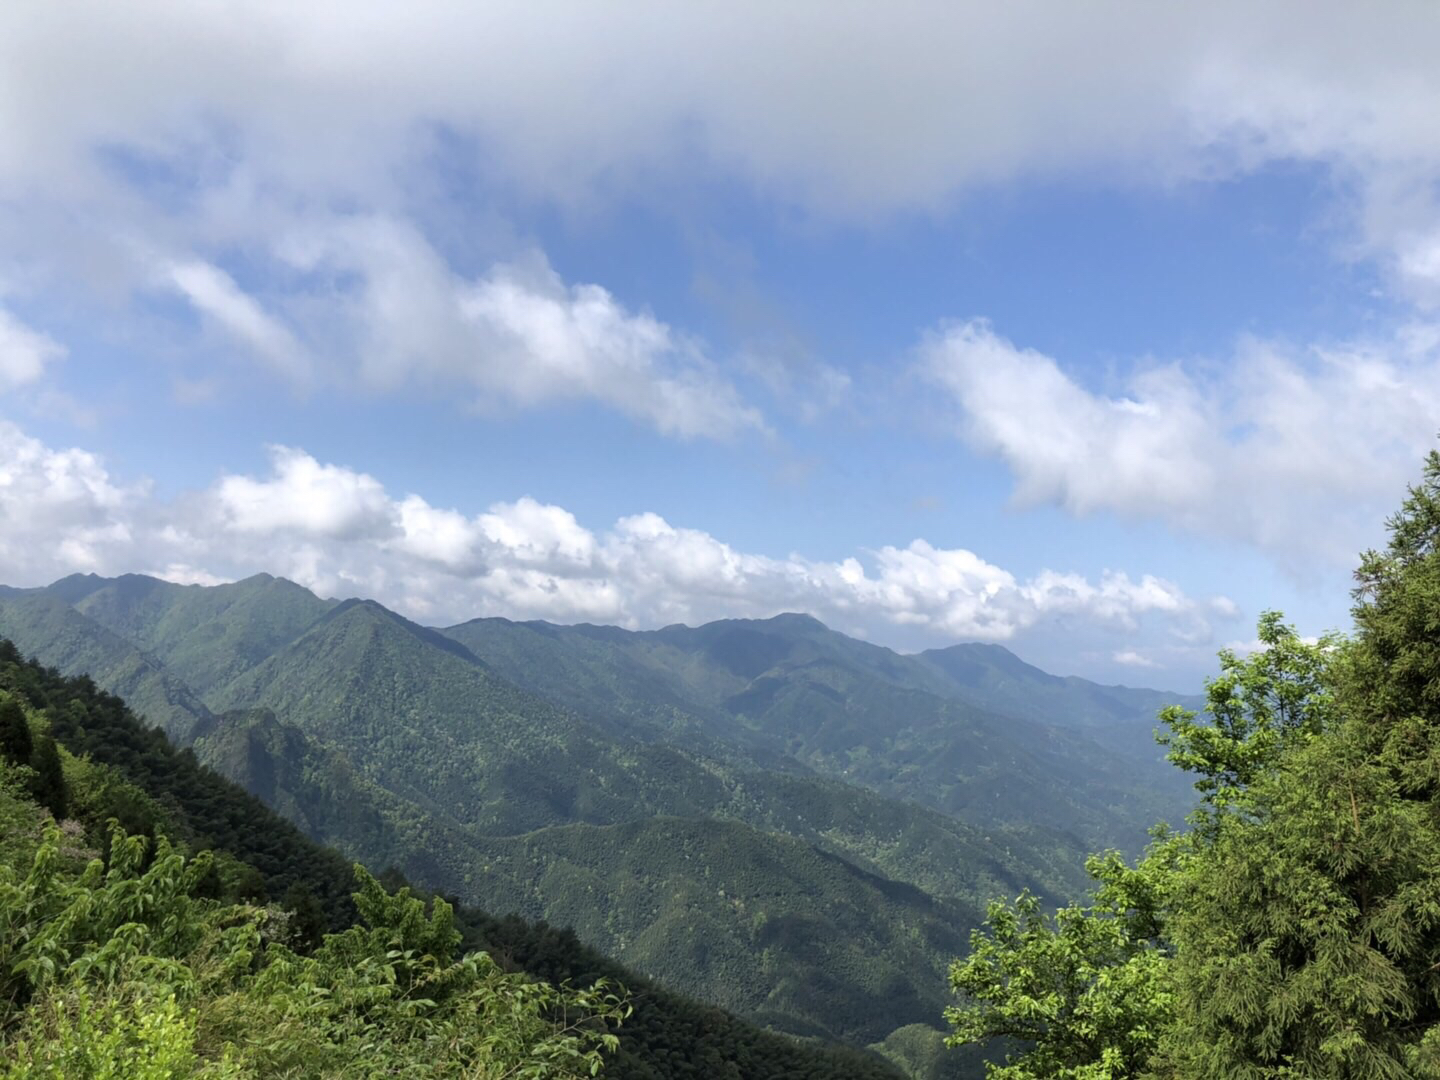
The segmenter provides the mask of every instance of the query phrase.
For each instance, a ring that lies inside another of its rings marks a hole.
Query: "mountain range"
[[[582,940],[643,973],[783,1032],[884,1048],[918,1072],[916,1045],[933,1045],[946,996],[945,969],[982,916],[985,900],[1029,888],[1056,903],[1083,890],[1083,854],[1103,847],[1138,851],[1153,821],[1179,821],[1191,804],[1186,780],[1164,763],[1151,735],[1158,707],[1193,698],[1046,675],[999,646],[968,644],[908,656],[842,635],[801,614],[644,631],[483,618],[444,628],[422,626],[370,600],[330,600],[268,574],[220,586],[178,585],[148,577],[71,576],[41,589],[0,589],[0,634],[49,667],[91,677],[204,762],[248,789],[315,839],[481,908],[573,927]]]
[[[6,1073],[39,1069],[48,1077],[194,1075],[197,1063],[171,1050],[183,1038],[235,1075],[238,1055],[250,1057],[242,1075],[358,1075],[334,1068],[336,1054],[367,1061],[402,1032],[375,1018],[385,999],[367,995],[365,1038],[318,1032],[314,1006],[302,1003],[304,1023],[290,1026],[271,1009],[261,1009],[247,1039],[232,1026],[245,987],[232,978],[215,978],[214,940],[200,928],[208,913],[229,922],[263,903],[269,941],[238,966],[273,991],[304,969],[275,961],[278,945],[289,945],[311,962],[327,933],[346,935],[375,916],[362,911],[363,869],[311,839],[252,795],[195,759],[84,676],[69,678],[22,659],[11,641],[0,639],[0,865],[0,892],[10,932],[0,942],[9,956],[44,947],[45,967],[9,962],[2,967]],[[541,994],[608,983],[629,1005],[615,1044],[605,1052],[603,1075],[614,1080],[899,1080],[903,1073],[883,1054],[765,1031],[717,1008],[666,988],[586,947],[568,930],[457,905],[446,914],[466,952],[484,951],[504,972],[519,974]],[[154,1031],[167,1023],[152,1011],[118,1012],[100,1004],[114,994],[156,993],[172,977],[167,999],[182,995],[185,1023],[168,1029],[170,1042],[156,1055]],[[58,975],[84,987],[80,999],[93,1021],[80,1029],[55,1023],[44,996]],[[533,1045],[512,999],[487,1016],[507,1055]],[[363,968],[388,983],[375,963],[403,958],[395,937],[435,926],[412,917],[400,927],[390,926]],[[413,914],[407,892],[435,917],[437,897],[387,870],[380,884]],[[893,1041],[967,1075],[918,1028]],[[32,767],[47,745],[61,766],[58,785]],[[436,1075],[413,1044],[402,1057],[407,1075]],[[33,739],[28,760],[14,742],[16,706]],[[433,1031],[434,1009],[413,1001],[402,1013]],[[405,995],[405,973],[388,964],[391,1002]],[[190,857],[190,873],[176,877],[173,854]],[[62,814],[62,830],[47,838],[52,813]],[[241,1046],[200,1034],[221,1029]],[[582,1061],[564,1075],[590,1075]],[[116,950],[131,950],[128,962],[114,963]],[[87,871],[96,856],[105,872]],[[39,857],[53,836],[50,858]]]

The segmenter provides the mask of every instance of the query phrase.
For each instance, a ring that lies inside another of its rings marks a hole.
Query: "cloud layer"
[[[1097,580],[1048,570],[1024,580],[964,549],[942,549],[920,539],[829,563],[794,554],[781,558],[742,552],[706,532],[673,525],[655,513],[630,514],[599,533],[581,524],[568,510],[526,497],[470,515],[429,504],[421,495],[392,496],[375,477],[341,465],[322,463],[298,448],[273,447],[265,475],[225,475],[210,487],[167,503],[155,499],[144,485],[124,485],[111,478],[99,458],[80,450],[54,450],[0,421],[0,580],[13,584],[38,584],[73,570],[113,573],[143,569],[178,581],[211,582],[264,570],[285,575],[328,595],[370,595],[426,621],[445,622],[484,614],[649,626],[796,610],[810,612],[846,631],[935,643],[975,639],[1007,641],[1043,625],[1110,631],[1127,641],[1141,633],[1183,643],[1209,639],[1212,619],[1234,614],[1224,598],[1197,600],[1163,579],[1108,571]]]
[[[350,217],[284,218],[273,222],[265,249],[255,249],[251,260],[270,284],[265,298],[246,293],[228,272],[206,260],[167,261],[153,278],[157,289],[177,293],[230,344],[255,357],[301,390],[341,387],[384,393],[412,386],[460,396],[477,412],[589,401],[614,409],[668,436],[725,439],[743,431],[765,431],[763,416],[705,354],[704,348],[648,313],[627,310],[607,289],[595,284],[567,285],[537,251],[520,261],[496,264],[476,279],[461,278],[417,229],[393,217],[370,214]]]
[[[712,5],[423,4],[361,14],[347,4],[260,2],[218,10],[165,1],[137,10],[102,2],[56,7],[22,0],[0,15],[0,184],[14,193],[50,181],[71,195],[97,180],[97,151],[122,149],[146,167],[172,170],[178,193],[203,201],[207,188],[243,183],[392,204],[415,177],[400,166],[446,141],[470,148],[475,167],[537,197],[575,201],[715,171],[820,213],[853,216],[940,205],[971,184],[1080,171],[1147,182],[1233,175],[1282,160],[1332,167],[1357,198],[1357,240],[1383,248],[1398,274],[1428,289],[1440,271],[1435,172],[1440,156],[1432,119],[1440,109],[1440,13],[1398,0],[1161,5],[1115,0],[1070,8],[1028,0],[1009,4],[776,5],[747,2]]]
[[[765,426],[740,377],[683,334],[596,283],[563,283],[540,258],[460,269],[456,252],[487,247],[471,193],[516,207],[611,206],[639,196],[682,201],[696,185],[730,181],[812,218],[871,221],[914,210],[943,212],[972,187],[1054,177],[1159,186],[1247,175],[1277,163],[1315,165],[1336,191],[1342,255],[1376,259],[1400,294],[1424,306],[1440,302],[1440,65],[1440,12],[1407,2],[1158,5],[1140,2],[838,5],[573,5],[429,3],[369,12],[326,0],[208,7],[162,0],[144,8],[98,2],[57,6],[21,0],[0,12],[0,252],[26,280],[88,290],[108,312],[158,291],[182,297],[215,337],[305,386],[427,387],[489,409],[589,400],[677,437],[725,437]],[[0,355],[0,379],[33,378],[35,343]],[[758,372],[755,385],[775,384],[782,373]]]
[[[1088,388],[1051,357],[1017,346],[982,321],[971,321],[935,333],[921,350],[926,373],[951,393],[961,412],[961,430],[975,447],[1006,462],[1015,479],[1015,496],[1022,504],[1053,503],[1079,516],[1106,510],[1130,518],[1155,517],[1184,530],[1253,544],[1290,559],[1315,556],[1341,565],[1350,563],[1362,547],[1376,542],[1387,508],[1396,504],[1434,440],[1440,409],[1440,336],[1415,326],[1391,339],[1333,348],[1291,349],[1259,341],[1243,341],[1227,363],[1212,366],[1172,364],[1141,367],[1106,391]]]

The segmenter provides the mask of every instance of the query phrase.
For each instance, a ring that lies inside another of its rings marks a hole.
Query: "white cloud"
[[[488,541],[505,552],[508,558],[521,565],[540,567],[586,567],[593,563],[596,551],[595,539],[591,533],[582,527],[571,513],[557,506],[542,504],[526,496],[511,504],[498,504],[477,519],[477,523]]]
[[[460,273],[421,234],[486,229],[455,189],[457,176],[543,200],[587,204],[727,177],[813,213],[863,219],[918,208],[943,209],[974,185],[1065,175],[1133,185],[1231,177],[1285,161],[1327,168],[1352,224],[1344,251],[1378,259],[1408,297],[1440,303],[1440,142],[1432,119],[1440,112],[1440,20],[1424,5],[1284,2],[1187,5],[1105,2],[1058,10],[1040,3],[836,5],[621,5],[553,11],[540,4],[415,4],[358,18],[348,5],[256,3],[218,13],[173,0],[136,9],[98,1],[55,7],[21,0],[0,10],[0,249],[37,265],[76,252],[54,279],[107,292],[144,287],[154,266],[126,266],[138,250],[166,250],[172,282],[204,315],[278,367],[304,367],[307,345],[331,340],[338,312],[293,277],[299,296],[251,296],[219,268],[226,253],[269,256],[282,244],[320,259],[364,280],[348,314],[367,374],[379,384],[408,375],[470,379],[478,393],[521,404],[590,397],[679,434],[733,432],[758,419],[679,334],[592,284],[561,284],[548,271]]]
[[[1039,627],[1082,634],[1148,634],[1170,642],[1208,639],[1214,602],[1190,598],[1175,585],[1153,577],[1106,573],[1097,580],[1049,570],[1023,580],[968,550],[940,548],[921,540],[831,562],[794,554],[781,558],[744,552],[705,532],[673,525],[653,512],[623,517],[601,532],[590,530],[565,509],[525,497],[472,515],[433,506],[419,494],[391,495],[376,478],[343,465],[321,463],[298,448],[271,448],[268,475],[225,475],[209,488],[166,503],[112,480],[99,458],[80,450],[52,451],[8,424],[0,426],[0,582],[33,585],[75,570],[114,573],[142,569],[185,583],[230,580],[261,570],[284,574],[325,594],[372,596],[416,617],[441,622],[487,614],[607,622],[639,627],[803,610],[876,639],[937,643],[959,639],[1014,640]]]
[[[337,539],[372,539],[387,536],[395,530],[394,509],[381,484],[372,477],[333,465],[323,465],[302,451],[284,447],[271,448],[272,477],[262,480],[236,475],[225,476],[216,486],[213,496],[223,527],[246,533],[272,534],[279,531],[292,531],[308,536]]]
[[[202,314],[212,319],[261,358],[289,378],[304,381],[310,376],[310,362],[290,331],[264,310],[256,300],[244,292],[229,275],[217,267],[205,262],[194,260],[169,264],[163,273],[170,285],[179,292]]]
[[[1023,503],[1053,503],[1078,516],[1107,510],[1129,517],[1156,517],[1182,529],[1257,545],[1292,560],[1315,556],[1343,564],[1374,540],[1386,506],[1394,505],[1433,440],[1440,409],[1440,342],[1429,328],[1415,325],[1391,340],[1303,350],[1253,340],[1240,342],[1236,356],[1221,365],[1169,365],[1138,368],[1118,389],[1103,393],[1083,385],[1054,359],[1001,338],[985,321],[947,327],[922,347],[922,362],[929,375],[949,391],[962,411],[962,432],[977,448],[1004,460],[1014,476],[1016,496]]]
[[[472,233],[505,232],[474,206],[500,189],[525,202],[589,207],[649,195],[678,200],[697,182],[733,181],[813,215],[865,221],[913,209],[945,211],[974,186],[1063,176],[1133,187],[1227,178],[1294,161],[1328,172],[1346,223],[1341,254],[1377,260],[1403,297],[1440,304],[1440,66],[1440,19],[1422,5],[1283,2],[1170,5],[1112,1],[1059,9],[1046,4],[724,5],[564,7],[424,3],[358,17],[348,5],[255,3],[218,13],[174,0],[145,9],[97,2],[55,6],[22,1],[0,11],[0,253],[73,290],[91,289],[104,305],[156,287],[158,249],[161,280],[225,334],[290,376],[381,391],[420,383],[484,409],[594,401],[677,437],[725,437],[765,426],[728,371],[678,330],[595,283],[562,281],[544,262],[492,264],[455,254],[490,248]],[[845,376],[816,361],[790,369],[760,348],[729,363],[814,416],[846,394]],[[1173,501],[1208,478],[1170,470],[1164,425],[1127,420],[1127,438],[1153,452],[1112,461],[1177,482]],[[1205,422],[1186,381],[1157,372],[1128,396],[1175,422]],[[0,356],[0,381],[34,380],[34,348]],[[247,288],[222,269],[231,257],[260,264],[265,285]],[[1130,406],[1118,399],[1073,402],[1100,419]]]
[[[54,6],[20,0],[0,12],[0,186],[11,192],[83,194],[106,178],[96,148],[123,149],[177,168],[179,193],[194,203],[224,204],[209,189],[231,185],[302,193],[306,200],[396,207],[416,186],[414,169],[401,163],[435,147],[435,132],[475,151],[471,167],[535,198],[582,201],[717,173],[812,210],[851,217],[938,206],[973,184],[1080,172],[1135,184],[1230,176],[1286,161],[1316,162],[1355,194],[1357,242],[1385,258],[1408,286],[1435,297],[1440,211],[1433,184],[1440,153],[1432,119],[1440,109],[1440,21],[1428,6],[1395,0],[1162,5],[1120,0],[1059,8],[1031,0],[1007,4],[776,5],[742,1],[721,5],[415,4],[358,17],[350,5],[254,3],[218,12],[175,1],[135,9],[99,2]]]
[[[49,364],[64,357],[66,349],[50,337],[27,326],[6,309],[0,306],[0,390],[12,389],[37,382]]]
[[[1155,668],[1160,666],[1156,661],[1147,657],[1136,650],[1131,649],[1117,651],[1112,654],[1112,659],[1114,663],[1129,667],[1146,668]]]
[[[462,292],[459,314],[482,338],[471,363],[471,376],[479,385],[525,405],[556,398],[594,398],[647,421],[663,433],[684,436],[725,436],[745,427],[761,428],[760,414],[743,403],[734,388],[715,373],[697,347],[681,339],[669,327],[648,315],[627,313],[604,288],[593,284],[566,288],[555,273],[543,265],[526,274],[502,265]]]
[[[648,313],[628,311],[610,292],[596,284],[567,285],[538,252],[520,262],[496,264],[474,280],[457,274],[418,228],[391,215],[361,214],[271,221],[263,250],[254,253],[274,280],[286,283],[272,300],[283,315],[269,313],[225,272],[205,261],[170,262],[163,280],[273,368],[303,388],[317,384],[387,393],[407,387],[467,396],[472,409],[485,412],[569,402],[599,402],[673,437],[725,438],[743,430],[764,430],[763,419],[696,344]],[[303,346],[287,324],[305,330]]]
[[[143,488],[125,488],[113,482],[99,457],[80,449],[53,450],[6,421],[0,420],[0,563],[11,583],[32,583],[63,567],[63,572],[85,571],[109,567],[117,551],[127,558],[133,541],[132,520],[142,504]]]
[[[207,571],[181,563],[172,563],[151,571],[151,575],[176,584],[211,586],[229,583],[234,580],[212,574]]]

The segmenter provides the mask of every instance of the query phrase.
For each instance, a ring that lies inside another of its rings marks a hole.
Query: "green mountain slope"
[[[865,871],[916,885],[934,896],[973,906],[988,896],[1028,888],[1043,895],[1069,895],[1085,883],[1076,868],[1083,853],[1069,838],[1037,829],[996,829],[985,833],[946,816],[833,781],[760,772],[729,773],[719,770],[705,773],[720,783],[694,789],[688,805],[692,817],[742,823],[762,832],[785,835],[844,858]],[[197,758],[239,783],[314,836],[378,865],[396,865],[414,879],[440,884],[485,905],[502,906],[494,898],[511,887],[474,870],[494,833],[462,823],[450,814],[422,810],[363,776],[342,752],[319,743],[266,710],[228,713],[192,745]],[[692,776],[700,766],[678,754],[679,769]],[[535,913],[556,919],[559,908]]]
[[[609,823],[652,814],[690,815],[720,796],[720,780],[671,748],[618,742],[569,711],[543,701],[494,676],[460,645],[403,619],[370,601],[338,605],[302,636],[212,696],[218,709],[266,707],[316,739],[341,751],[371,779],[393,793],[491,834],[508,834],[575,822]]]
[[[292,582],[262,574],[235,583],[210,587],[174,584],[138,574],[112,579],[77,574],[52,585],[46,590],[68,600],[75,609],[160,661],[169,671],[202,696],[262,662],[277,649],[296,638],[334,605]]]
[[[0,635],[17,641],[26,654],[67,673],[86,674],[112,693],[123,695],[142,716],[183,741],[197,725],[213,718],[209,709],[187,684],[129,641],[80,614],[60,596],[38,590],[12,590],[0,594]]]
[[[583,938],[654,975],[701,991],[711,1000],[794,1031],[826,1030],[866,1043],[903,1024],[933,1019],[943,1005],[943,965],[979,917],[978,897],[1030,887],[1054,896],[1061,865],[1079,865],[1076,849],[1035,833],[1006,848],[943,816],[825,780],[729,768],[670,747],[633,744],[602,735],[566,711],[529,700],[458,652],[433,649],[424,632],[374,604],[344,605],[227,690],[232,705],[246,700],[295,718],[304,733],[345,756],[342,766],[301,767],[287,794],[274,788],[272,778],[307,758],[303,744],[266,724],[268,764],[257,765],[255,736],[229,760],[214,756],[216,740],[239,729],[233,720],[199,742],[197,751],[329,840],[372,860],[394,860],[410,874],[484,905],[575,926]],[[779,939],[765,951],[754,948],[750,912],[726,902],[710,910],[648,902],[625,908],[626,920],[611,924],[597,915],[624,880],[650,896],[680,897],[702,871],[653,819],[661,814],[730,856],[700,894],[727,887],[731,896],[760,887],[780,912],[808,912],[810,937]],[[368,796],[358,799],[354,780],[347,798],[356,812],[317,813],[312,776],[349,775],[349,762],[363,774]],[[857,874],[846,883],[881,882],[905,899],[880,904],[848,894],[827,877],[806,877],[839,864]],[[892,976],[880,988],[839,974],[856,964],[835,950],[809,956],[814,941],[851,940],[865,970]],[[897,950],[888,930],[920,922],[928,928],[914,948]],[[783,998],[794,981],[837,987],[831,997]],[[691,918],[705,947],[690,952],[673,928]],[[626,844],[612,830],[544,828],[578,821],[633,829]],[[906,966],[925,975],[903,995],[891,984]],[[1022,870],[1040,852],[1055,857],[1039,871]],[[769,849],[778,843],[793,856],[789,867]],[[778,994],[786,1003],[754,1012]],[[389,823],[384,834],[366,822]]]
[[[727,620],[696,628],[672,627],[650,632],[481,618],[444,630],[498,672],[562,704],[602,712],[652,736],[692,742],[696,732],[788,757],[813,770],[985,824],[1022,822],[1076,830],[1090,846],[1139,847],[1150,822],[1184,817],[1192,794],[1161,761],[1151,736],[1155,709],[1175,696],[1048,677],[997,646],[980,646],[966,668],[953,653],[906,656],[835,633],[807,616],[786,615],[767,620]],[[1025,669],[1026,680],[1008,673],[1011,668]]]
[[[567,826],[489,843],[483,872],[503,881],[493,906],[574,927],[580,937],[627,964],[783,1030],[867,1044],[908,1023],[931,1021],[943,1004],[947,960],[964,951],[969,928],[978,922],[979,911],[935,900],[917,888],[859,870],[853,864],[792,838],[764,834],[741,824],[664,818],[609,827]]]
[[[96,840],[122,796],[154,816],[149,824],[195,849],[216,849],[251,870],[263,892],[278,898],[293,886],[302,886],[319,899],[332,927],[345,927],[355,920],[350,866],[335,853],[306,839],[294,826],[140,722],[117,697],[97,691],[90,679],[66,678],[24,661],[8,642],[0,641],[0,698],[22,701],[36,730],[48,730],[67,751],[66,777],[76,788],[72,801]],[[464,906],[455,912],[466,948],[485,948],[502,961],[549,981],[588,985],[601,976],[629,987],[636,1011],[622,1028],[620,1048],[608,1061],[603,1075],[620,1080],[657,1080],[722,1077],[737,1080],[882,1080],[899,1074],[869,1055],[773,1035],[654,984],[583,947],[572,934],[514,918],[496,918]],[[34,849],[40,812],[0,790],[0,863],[7,867]]]
[[[1075,676],[1057,677],[1023,661],[999,645],[968,643],[918,653],[913,660],[941,674],[947,682],[940,690],[999,713],[1104,732],[1154,728],[1156,712],[1168,705],[1178,703],[1197,709],[1203,706],[1202,695],[1181,695],[1148,689],[1102,685]]]
[[[1035,715],[1001,715],[965,697],[1006,704],[992,682],[838,635],[803,615],[646,632],[481,620],[438,633],[367,601],[324,602],[296,585],[263,575],[224,587],[177,586],[144,578],[67,578],[46,590],[0,594],[0,612],[24,648],[59,637],[73,644],[50,661],[70,672],[101,660],[100,685],[129,676],[124,657],[196,707],[170,723],[198,755],[319,839],[472,903],[568,925],[648,973],[794,1033],[824,1032],[866,1045],[907,1029],[894,1043],[934,1048],[914,1023],[935,1024],[945,1000],[943,969],[989,897],[1028,889],[1056,898],[1076,893],[1084,849],[1104,842],[1136,846],[1167,794],[1145,780],[1146,757],[1125,750],[1128,698],[1107,698],[1111,712],[1045,724],[1037,684],[1055,709],[1090,685],[1053,687],[1034,677],[1008,692]],[[760,944],[756,919],[775,932]]]

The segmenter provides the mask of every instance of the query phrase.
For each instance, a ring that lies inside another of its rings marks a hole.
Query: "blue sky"
[[[1055,672],[1193,689],[1219,646],[1249,642],[1259,610],[1281,607],[1309,634],[1346,625],[1348,573],[1358,549],[1383,541],[1382,525],[1440,428],[1440,138],[1434,131],[1440,15],[1410,5],[1212,5],[1202,12],[1102,3],[1080,15],[1043,5],[682,6],[417,5],[403,15],[354,5],[159,6],[146,20],[112,6],[18,4],[0,20],[0,577],[27,586],[78,570],[217,582],[269,570],[333,595],[368,595],[434,624],[485,614],[645,626],[807,609],[837,628],[904,649],[992,639]]]

